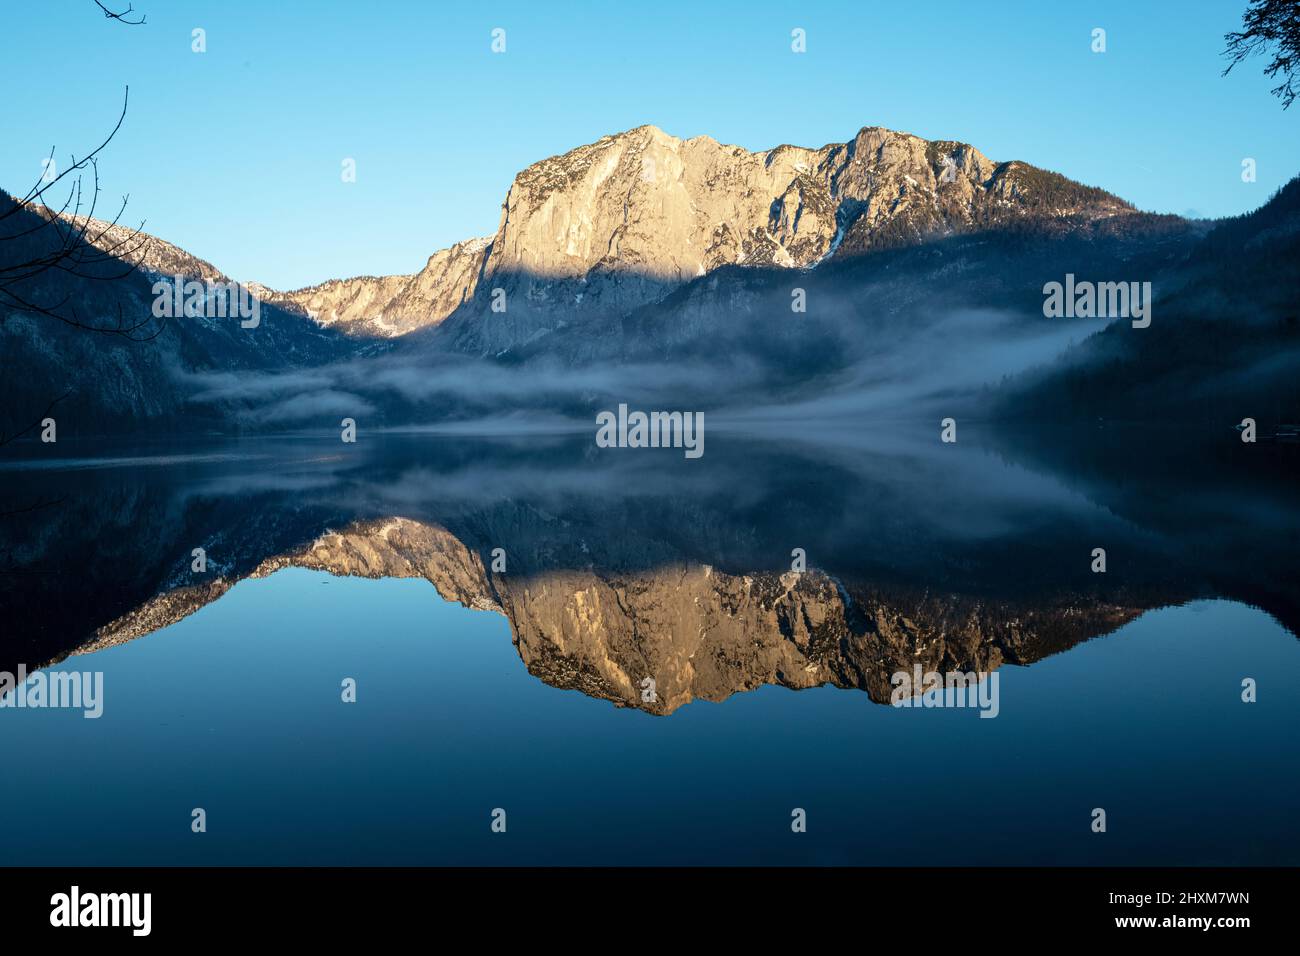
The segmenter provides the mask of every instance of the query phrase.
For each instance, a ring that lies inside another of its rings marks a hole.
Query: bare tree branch
[[[74,160],[72,165],[48,181],[41,176],[25,196],[18,200],[19,206],[0,215],[0,221],[17,212],[20,207],[26,207],[36,200],[40,199],[44,193],[70,174],[84,169],[112,140],[120,129],[125,118],[129,102],[129,84],[124,91],[124,101],[117,122],[104,141],[80,161]],[[53,162],[55,158],[55,150],[52,146],[49,161]]]
[[[145,22],[145,15],[141,14],[139,20],[130,20],[124,19],[130,14],[134,12],[132,6],[128,3],[128,8],[124,11],[119,13],[115,13],[111,11],[98,0],[94,0],[97,6],[103,11],[106,18],[112,19],[128,25],[143,25]]]
[[[1295,0],[1252,0],[1243,16],[1243,31],[1225,34],[1227,47],[1222,53],[1231,60],[1222,73],[1227,76],[1234,67],[1256,53],[1273,48],[1273,58],[1263,73],[1270,78],[1282,77],[1282,82],[1270,92],[1281,99],[1284,111],[1290,107],[1298,96],[1296,71],[1300,66],[1300,3]]]
[[[0,447],[18,439],[39,427],[42,421],[47,418],[56,405],[71,395],[71,390],[49,402],[44,411],[30,424],[21,430],[11,434],[0,430]]]
[[[118,227],[129,198],[124,196],[112,220],[103,222],[94,218],[101,188],[97,157],[122,127],[129,102],[128,86],[117,122],[103,143],[79,160],[73,155],[71,165],[47,181],[44,176],[21,198],[13,198],[11,207],[0,213],[0,223],[22,211],[39,220],[34,225],[0,236],[0,303],[15,311],[42,316],[85,331],[127,338],[133,341],[149,341],[159,336],[165,323],[148,313],[138,321],[127,321],[121,302],[115,303],[116,319],[84,317],[66,294],[59,302],[49,302],[34,285],[46,273],[60,272],[84,280],[110,282],[132,274],[151,238],[142,233],[143,222],[133,230]],[[68,194],[57,210],[40,201],[53,186],[66,179]],[[88,173],[90,189],[86,194],[83,184]]]

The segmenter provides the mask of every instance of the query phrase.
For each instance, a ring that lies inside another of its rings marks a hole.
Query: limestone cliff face
[[[362,577],[421,577],[431,582],[442,597],[476,609],[502,612],[509,621],[518,653],[529,672],[549,684],[658,714],[668,714],[697,698],[715,701],[771,683],[798,690],[827,684],[864,690],[877,702],[889,701],[891,674],[920,663],[925,670],[990,671],[1006,662],[1025,663],[1117,627],[1140,614],[1142,608],[1091,604],[1007,608],[966,598],[922,592],[882,592],[866,586],[845,585],[821,572],[730,574],[700,564],[678,563],[627,573],[561,569],[519,576],[489,572],[481,556],[445,529],[404,518],[357,523],[325,534],[298,550],[265,559],[249,577],[263,577],[290,565]],[[222,578],[206,585],[166,591],[136,611],[104,627],[79,653],[119,643],[171,624],[221,596],[235,582]],[[653,679],[654,695],[646,695],[645,678]]]
[[[323,325],[336,327],[351,334],[393,337],[439,322],[467,300],[476,289],[490,239],[473,239],[434,253],[421,271],[415,274],[381,277],[366,276],[335,280],[291,292],[264,291],[263,298],[279,305],[298,308]]]
[[[813,149],[785,145],[757,153],[702,137],[682,140],[645,125],[534,164],[517,175],[506,196],[496,235],[439,251],[417,275],[339,280],[273,297],[273,301],[297,305],[323,322],[360,333],[394,336],[440,323],[459,309],[466,316],[455,337],[480,352],[511,346],[574,315],[597,311],[619,313],[652,302],[695,277],[727,265],[806,269],[829,258],[946,235],[1025,216],[1092,219],[1132,213],[1132,207],[1115,197],[1023,163],[995,163],[965,143],[934,141],[875,127],[862,129],[850,142]],[[505,312],[490,309],[495,289],[504,292]]]

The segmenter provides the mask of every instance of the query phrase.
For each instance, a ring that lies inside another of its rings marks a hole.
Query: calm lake
[[[1174,451],[1117,434],[1081,442],[969,432],[959,446],[940,447],[932,434],[895,429],[842,436],[715,433],[698,461],[671,450],[593,448],[590,434],[483,438],[444,434],[375,436],[354,446],[303,435],[163,447],[74,444],[26,448],[0,462],[0,670],[102,673],[101,717],[74,708],[0,707],[0,834],[6,864],[63,864],[1292,864],[1300,863],[1300,724],[1296,491],[1289,475],[1207,459],[1185,468]],[[890,707],[895,673],[996,674],[997,707]],[[191,830],[194,809],[205,811],[206,833]],[[1105,810],[1106,832],[1093,832],[1094,810]]]

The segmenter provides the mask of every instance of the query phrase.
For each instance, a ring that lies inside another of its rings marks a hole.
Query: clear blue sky
[[[489,3],[224,0],[133,0],[148,25],[130,28],[104,19],[91,0],[50,0],[8,10],[0,48],[0,75],[10,106],[3,123],[0,187],[21,192],[35,179],[48,147],[85,152],[113,124],[127,83],[132,99],[125,127],[105,154],[100,173],[110,198],[130,192],[130,211],[150,231],[205,258],[234,277],[286,289],[343,275],[413,272],[439,247],[495,231],[505,191],[519,168],[609,133],[650,122],[679,137],[703,134],[752,149],[843,141],[867,124],[973,143],[994,160],[1022,159],[1117,193],[1146,209],[1215,216],[1248,211],[1300,170],[1300,106],[1284,114],[1256,60],[1221,78],[1223,34],[1238,25],[1247,0],[1121,0],[1117,2],[817,2]],[[1240,182],[1242,157],[1258,160],[1258,183]],[[807,54],[790,52],[790,30],[807,30]],[[505,55],[489,51],[493,27],[508,31]],[[1090,51],[1092,28],[1107,29],[1107,53]],[[191,53],[193,27],[206,28],[208,52]],[[339,180],[344,157],[357,159],[357,183]]]

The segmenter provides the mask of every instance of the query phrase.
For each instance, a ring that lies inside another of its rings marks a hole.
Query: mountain
[[[256,328],[244,327],[239,319],[204,316],[154,318],[154,282],[180,277],[224,284],[231,280],[212,264],[158,238],[81,216],[68,244],[73,260],[13,281],[8,291],[48,314],[16,307],[12,300],[0,294],[0,360],[5,372],[0,383],[0,432],[7,434],[26,428],[55,398],[63,435],[132,431],[145,433],[163,423],[219,428],[227,424],[222,400],[192,403],[196,387],[188,376],[198,370],[230,374],[316,367],[362,351],[359,342],[307,319],[297,311],[265,303]],[[0,190],[0,215],[9,214],[0,225],[0,269],[14,270],[17,264],[48,259],[64,246],[54,227],[69,229],[71,221],[42,206],[16,208],[15,198]],[[115,329],[139,326],[133,335],[115,334]],[[68,319],[105,332],[70,325]]]
[[[800,270],[874,250],[905,246],[1030,218],[1086,223],[1136,212],[1119,198],[1020,162],[994,163],[972,146],[869,127],[848,142],[814,149],[786,145],[755,153],[705,137],[682,140],[645,125],[535,163],[517,175],[506,196],[496,234],[439,251],[417,275],[342,279],[272,297],[273,302],[296,305],[322,322],[359,334],[398,336],[457,317],[450,337],[458,348],[486,354],[517,346],[558,321],[578,320],[593,314],[620,314],[655,301],[690,280],[729,265]],[[503,291],[504,312],[493,311],[493,291]]]
[[[304,312],[323,326],[334,327],[353,335],[365,336],[394,337],[437,323],[465,302],[476,286],[491,238],[469,240],[433,254],[422,271],[416,274],[381,277],[366,276],[333,280],[290,292],[280,292],[257,286],[263,300]]]
[[[1052,362],[1019,376],[1005,391],[996,409],[1000,417],[1057,421],[1067,415],[1076,419],[1205,424],[1230,443],[1238,438],[1232,427],[1246,417],[1254,417],[1268,435],[1276,425],[1300,422],[1300,177],[1290,181],[1258,210],[1216,223],[1167,277],[1167,293],[1154,301],[1152,327],[1137,334],[1122,322],[1111,323]]]
[[[1141,212],[1113,195],[1020,162],[994,162],[969,145],[867,127],[848,142],[812,149],[784,145],[757,154],[704,137],[681,140],[646,125],[533,164],[514,178],[495,234],[436,252],[415,275],[341,279],[286,293],[249,283],[264,309],[257,329],[214,317],[170,319],[150,343],[76,331],[46,317],[0,307],[0,358],[20,372],[0,382],[1,425],[10,431],[29,423],[52,398],[72,392],[61,409],[81,433],[145,430],[155,424],[220,432],[334,426],[343,416],[363,417],[369,426],[544,413],[582,419],[622,401],[710,410],[767,407],[821,414],[809,401],[857,390],[852,415],[932,418],[933,414],[1071,421],[1121,417],[1224,423],[1250,414],[1280,422],[1296,418],[1296,337],[1297,189],[1294,184],[1255,214],[1215,225]],[[52,270],[20,286],[35,300],[77,302],[88,314],[148,317],[158,276],[228,281],[217,267],[155,237],[126,259],[131,275],[112,282]],[[1124,321],[1045,318],[1044,284],[1068,276],[1095,282],[1150,282],[1157,316],[1151,328],[1135,331]],[[31,238],[0,237],[0,257],[41,254]],[[125,231],[96,227],[86,240],[113,250]],[[5,228],[41,223],[50,213],[23,209]]]

